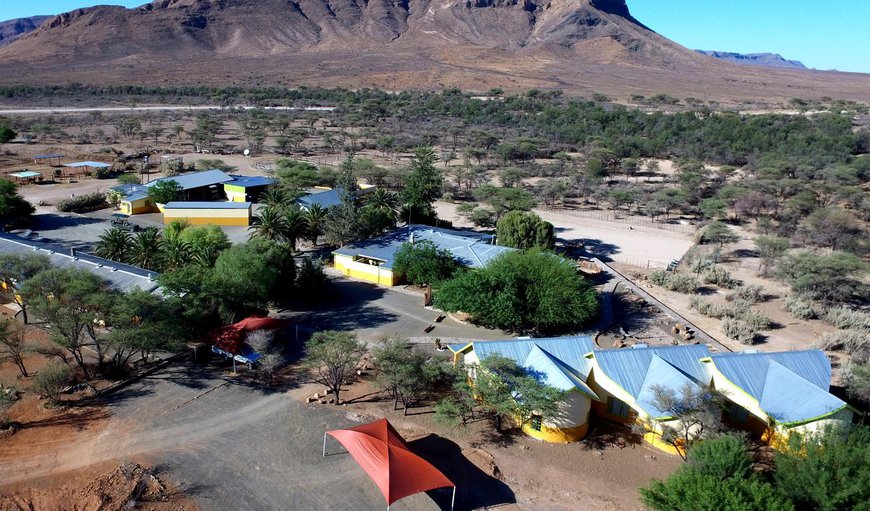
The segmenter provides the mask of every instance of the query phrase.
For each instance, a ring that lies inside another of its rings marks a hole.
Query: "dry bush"
[[[850,354],[854,358],[865,358],[870,351],[870,336],[866,330],[853,330],[839,330],[824,334],[819,342],[819,346],[823,349],[828,350],[842,350]]]
[[[702,275],[702,281],[706,284],[712,284],[725,289],[733,289],[740,285],[740,281],[732,277],[731,273],[721,266],[715,266],[705,271]]]
[[[827,308],[824,318],[838,328],[843,329],[861,329],[870,331],[870,314],[843,306]],[[866,335],[870,335],[869,331]]]
[[[725,335],[734,340],[746,345],[751,345],[756,342],[757,332],[747,323],[739,319],[729,317],[724,319],[722,324]]]
[[[697,292],[699,285],[698,281],[694,276],[684,273],[674,273],[663,270],[657,270],[650,275],[649,280],[653,283],[669,290],[686,294],[693,294]]]
[[[731,293],[726,296],[726,300],[732,301],[735,300],[741,300],[752,303],[761,302],[764,296],[763,289],[760,285],[748,285],[744,284],[739,286]]]
[[[798,319],[808,320],[818,318],[822,313],[822,309],[820,305],[808,298],[798,295],[788,295],[784,301],[784,308],[789,314]]]

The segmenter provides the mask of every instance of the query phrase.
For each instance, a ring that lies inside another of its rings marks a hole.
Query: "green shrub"
[[[805,320],[818,318],[822,313],[821,308],[817,303],[810,299],[799,295],[788,295],[784,301],[784,308],[789,314],[796,318]]]
[[[41,396],[53,403],[57,403],[60,397],[61,392],[73,381],[73,376],[68,364],[57,362],[46,366],[38,373],[34,379],[33,389]]]
[[[740,281],[732,277],[730,273],[725,268],[718,266],[713,266],[702,273],[702,281],[706,284],[713,284],[725,289],[733,289],[740,285]]]
[[[724,319],[722,324],[723,330],[726,336],[743,344],[750,345],[754,344],[756,342],[757,332],[746,322],[739,319],[729,317]]]
[[[769,330],[771,326],[771,321],[767,315],[756,309],[748,309],[736,316],[736,318],[744,322],[752,329],[756,331],[760,331]]]
[[[698,279],[689,274],[684,273],[670,272],[663,270],[657,270],[650,275],[649,280],[653,283],[669,290],[686,294],[693,294],[697,292],[699,285]]]
[[[690,298],[690,306],[704,316],[720,319],[729,316],[732,312],[731,308],[721,304],[712,303],[696,295]]]
[[[763,288],[759,285],[748,285],[744,284],[737,287],[733,292],[726,296],[726,299],[730,301],[737,300],[741,300],[752,303],[756,303],[761,301],[763,297]]]
[[[843,306],[829,308],[825,314],[824,319],[831,323],[838,328],[843,329],[861,329],[870,330],[870,314]]]
[[[60,201],[57,205],[58,211],[63,212],[82,213],[92,211],[103,208],[108,204],[106,200],[106,195],[101,193],[91,193]]]

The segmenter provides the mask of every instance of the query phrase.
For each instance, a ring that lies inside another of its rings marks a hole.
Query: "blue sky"
[[[786,58],[800,60],[809,67],[870,73],[870,0],[837,0],[824,2],[819,0],[628,0],[628,5],[636,18],[661,34],[689,48],[729,51],[745,53],[760,52],[780,53]],[[56,14],[77,8],[102,3],[132,6],[143,5],[147,0],[125,0],[97,2],[86,0],[0,0],[0,20],[43,14]]]

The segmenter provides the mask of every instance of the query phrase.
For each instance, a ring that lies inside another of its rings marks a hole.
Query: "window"
[[[737,422],[743,423],[747,421],[749,414],[748,410],[735,403],[731,403],[729,407],[727,412],[728,416],[732,421]]]
[[[532,429],[536,431],[541,431],[542,429],[542,417],[536,415],[531,418],[531,420],[530,424]]]
[[[616,399],[612,397],[608,397],[608,413],[615,416],[622,417],[628,417],[630,411],[628,405],[620,400]]]

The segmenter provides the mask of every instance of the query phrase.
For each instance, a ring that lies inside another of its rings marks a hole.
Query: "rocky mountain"
[[[817,75],[810,80],[778,70],[742,67],[708,58],[658,35],[633,17],[625,0],[157,0],[136,9],[107,6],[81,9],[60,15],[0,50],[0,83],[128,83],[163,84],[377,86],[391,89],[460,87],[473,90],[547,88],[585,94],[595,92],[618,96],[663,93],[738,102],[748,98],[785,98],[830,95],[832,87],[849,99],[870,98],[870,76]]]
[[[731,52],[696,50],[699,53],[725,61],[738,64],[765,67],[800,69],[808,69],[801,61],[785,59],[782,55],[774,53],[760,53],[744,54]]]
[[[52,16],[32,16],[34,17],[16,19],[5,21],[0,21],[0,46],[6,45],[12,42],[28,32],[35,30]]]

